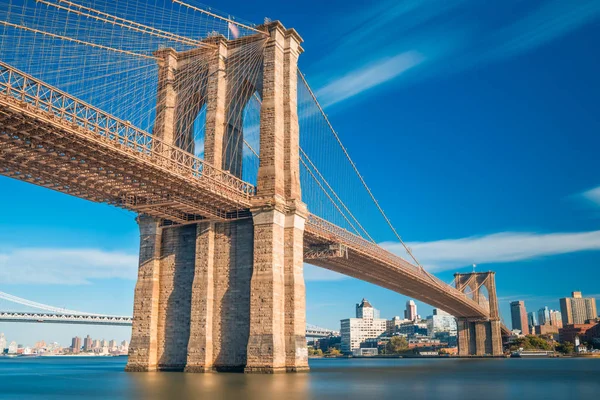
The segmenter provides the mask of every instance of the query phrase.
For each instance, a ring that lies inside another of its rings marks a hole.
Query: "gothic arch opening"
[[[479,289],[478,301],[479,305],[483,307],[487,310],[490,310],[490,299],[489,292],[484,283]]]

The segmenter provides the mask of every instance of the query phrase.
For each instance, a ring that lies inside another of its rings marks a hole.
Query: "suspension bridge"
[[[19,0],[0,5],[0,174],[91,201],[112,205],[137,213],[140,230],[140,265],[135,300],[128,371],[183,370],[194,372],[243,369],[248,372],[300,371],[307,369],[303,262],[352,276],[409,296],[449,312],[459,320],[459,354],[501,355],[501,329],[493,273],[460,274],[452,287],[426,271],[407,247],[369,188],[298,65],[302,40],[298,33],[277,21],[254,25],[190,1],[171,0],[115,2],[104,0]],[[377,244],[392,239],[404,245],[406,258],[391,253]],[[489,300],[479,293],[482,287],[488,290]]]

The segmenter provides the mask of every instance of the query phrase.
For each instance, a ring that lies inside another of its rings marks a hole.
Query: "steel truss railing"
[[[115,117],[105,112],[0,61],[0,93],[20,103],[24,107],[42,111],[48,117],[59,122],[66,123],[72,128],[82,130],[86,133],[94,133],[108,143],[112,143],[121,150],[128,150],[140,157],[172,172],[202,180],[208,180],[234,192],[242,198],[248,199],[257,192],[253,185],[213,166],[192,154],[158,139],[128,122]]]
[[[374,259],[382,261],[402,269],[411,274],[429,282],[441,289],[448,295],[452,296],[465,302],[470,302],[472,307],[479,310],[481,316],[488,316],[489,312],[479,305],[466,294],[447,284],[427,272],[422,268],[412,264],[400,257],[395,255],[376,244],[366,240],[338,226],[310,213],[307,219],[306,230],[323,237],[330,237],[340,244],[348,246],[349,249],[368,255]],[[352,257],[351,254],[346,257]]]

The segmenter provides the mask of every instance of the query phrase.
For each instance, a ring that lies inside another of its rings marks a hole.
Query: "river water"
[[[193,374],[177,373],[124,373],[126,358],[59,357],[15,358],[0,357],[0,399],[177,399],[242,399],[259,400],[282,399],[483,399],[600,399],[600,359],[317,359],[310,360],[311,373],[268,375],[250,375],[230,373]]]

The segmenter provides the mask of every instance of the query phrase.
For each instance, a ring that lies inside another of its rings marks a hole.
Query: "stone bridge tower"
[[[138,219],[140,231],[140,259],[138,279],[135,291],[134,318],[127,371],[182,370],[190,372],[223,371],[272,372],[308,370],[305,330],[305,290],[303,274],[303,234],[307,210],[301,199],[299,176],[299,132],[297,112],[297,63],[302,40],[294,29],[285,29],[281,23],[275,22],[263,26],[265,33],[229,41],[220,36],[206,39],[216,46],[179,53],[172,49],[163,49],[155,53],[159,60],[158,111],[153,135],[168,143],[192,152],[191,125],[201,108],[206,105],[205,162],[241,177],[242,114],[244,105],[256,91],[262,99],[260,115],[260,161],[257,182],[257,192],[247,218],[223,222],[209,221],[171,227],[165,227],[162,220],[140,215]],[[245,77],[231,69],[244,63],[241,47],[262,40],[262,64],[258,74]],[[181,96],[184,90],[192,91],[194,95]],[[196,78],[180,83],[190,74]]]
[[[494,272],[477,272],[461,274],[459,273],[455,274],[455,285],[458,290],[469,295],[484,308],[489,309],[489,320],[480,320],[465,318],[457,318],[458,334],[458,349],[459,355],[464,356],[475,355],[479,356],[486,355],[498,356],[503,354],[502,347],[501,324],[497,298]],[[486,298],[483,289],[486,289],[488,295]]]

